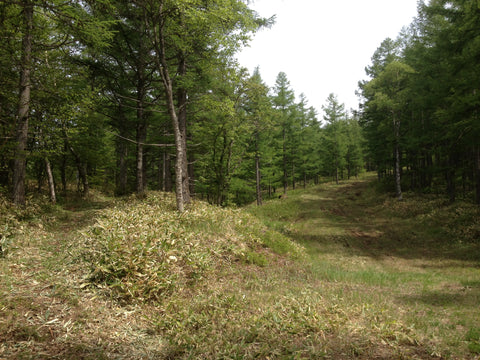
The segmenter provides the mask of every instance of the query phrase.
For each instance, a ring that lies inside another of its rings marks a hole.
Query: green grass
[[[402,348],[402,337],[408,338],[425,356],[433,354],[447,358],[475,358],[478,340],[465,340],[466,333],[480,322],[478,307],[480,302],[479,273],[480,254],[478,208],[465,203],[447,204],[443,198],[407,194],[403,203],[377,192],[369,178],[340,184],[325,184],[309,190],[290,193],[287,202],[274,201],[261,208],[252,209],[256,216],[265,219],[265,223],[283,232],[303,245],[307,250],[311,262],[306,266],[312,273],[311,277],[326,287],[336,289],[330,296],[334,299],[339,293],[351,303],[347,307],[359,308],[363,304],[374,313],[380,311],[375,307],[380,304],[382,315],[395,319],[379,327],[388,333],[392,324],[402,324],[402,328],[409,329],[407,333],[397,334],[386,342],[391,346]],[[282,214],[281,221],[277,216],[272,223],[272,214]],[[355,289],[354,294],[344,289]]]
[[[478,209],[467,204],[450,205],[438,197],[406,194],[403,203],[378,192],[369,177],[336,185],[329,183],[292,192],[286,198],[269,201],[262,207],[252,206],[246,209],[222,209],[195,202],[183,216],[175,213],[175,199],[171,194],[149,193],[145,199],[127,198],[115,201],[100,197],[84,202],[76,197],[55,207],[33,204],[21,213],[6,206],[1,210],[7,228],[6,255],[0,259],[0,358],[159,359],[432,359],[476,359],[480,352],[479,312],[480,290],[478,227]]]

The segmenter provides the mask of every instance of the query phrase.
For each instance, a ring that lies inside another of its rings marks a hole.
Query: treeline
[[[243,204],[256,200],[260,205],[263,197],[285,192],[290,188],[318,181],[320,176],[330,176],[336,179],[357,175],[363,169],[363,141],[357,117],[348,115],[333,94],[327,100],[323,125],[303,95],[297,100],[285,73],[280,73],[272,90],[265,85],[258,69],[251,75],[235,61],[235,55],[257,30],[271,25],[275,19],[261,18],[242,0],[82,0],[57,1],[23,0],[5,0],[0,5],[0,80],[0,188],[10,193],[15,204],[25,204],[27,192],[47,190],[53,202],[73,184],[85,195],[93,185],[121,195],[135,193],[142,195],[148,188],[176,192],[177,206],[181,212],[194,196],[218,204]]]
[[[432,0],[427,4],[421,0],[418,5],[418,16],[409,28],[404,29],[396,40],[386,39],[374,54],[371,65],[366,70],[371,79],[359,84],[363,97],[361,121],[369,146],[369,161],[374,163],[378,170],[379,177],[392,179],[398,198],[402,199],[402,190],[406,188],[426,192],[445,192],[452,202],[459,197],[480,203],[480,121],[479,117],[480,103],[480,8],[477,1],[467,0]]]

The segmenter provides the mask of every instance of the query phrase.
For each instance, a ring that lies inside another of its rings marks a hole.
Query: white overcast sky
[[[358,109],[358,99],[356,93],[358,81],[366,79],[364,68],[371,64],[371,56],[385,38],[396,38],[404,26],[410,25],[417,13],[417,0],[253,0],[249,6],[263,17],[270,17],[276,14],[276,23],[269,29],[264,29],[256,33],[249,47],[245,48],[238,56],[239,62],[251,72],[258,65],[263,79],[268,86],[273,87],[279,71],[285,72],[296,95],[305,94],[308,100],[308,105],[317,108],[320,120],[323,114],[321,109],[330,93],[336,93],[338,100],[346,105],[346,109]]]

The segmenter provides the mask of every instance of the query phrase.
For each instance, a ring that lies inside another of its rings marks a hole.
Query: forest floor
[[[330,183],[291,192],[283,199],[268,201],[264,206],[235,210],[224,210],[197,203],[181,217],[174,212],[174,198],[160,193],[143,200],[130,199],[119,201],[98,197],[94,200],[70,202],[56,206],[39,206],[20,212],[3,203],[2,256],[0,263],[0,359],[480,359],[480,212],[475,206],[460,203],[452,205],[439,196],[407,194],[402,202],[377,191],[372,177],[335,184]]]

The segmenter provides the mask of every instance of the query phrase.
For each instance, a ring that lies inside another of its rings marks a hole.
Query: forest
[[[349,110],[333,92],[319,110],[312,107],[305,95],[295,93],[287,74],[280,71],[272,88],[265,83],[258,67],[251,73],[240,65],[236,56],[260,30],[275,31],[275,17],[264,18],[250,8],[249,0],[1,0],[0,9],[0,359],[8,359],[376,359],[478,359],[480,352],[480,142],[479,99],[480,2],[471,0],[442,0],[418,1],[418,16],[394,38],[382,41],[365,68],[368,79],[358,82],[359,109]]]
[[[370,80],[359,82],[359,111],[348,111],[334,93],[329,96],[321,110],[310,107],[305,95],[296,96],[285,73],[279,73],[273,89],[265,84],[258,69],[251,74],[240,66],[235,56],[260,29],[274,26],[275,18],[262,18],[243,0],[51,0],[7,0],[0,3],[0,191],[18,205],[24,205],[32,194],[45,192],[54,203],[72,189],[86,195],[92,187],[117,196],[135,193],[141,197],[148,189],[175,192],[177,208],[181,213],[193,197],[218,205],[242,205],[285,194],[289,190],[315,183],[326,177],[337,181],[357,176],[365,170],[376,171],[388,190],[402,200],[402,191],[446,194],[452,202],[459,198],[480,204],[480,137],[479,104],[480,9],[476,1],[453,0],[418,1],[418,17],[394,39],[385,39],[379,46],[366,70]]]

